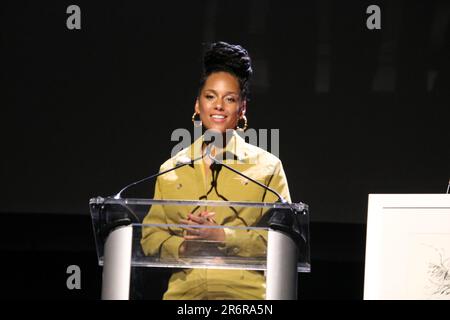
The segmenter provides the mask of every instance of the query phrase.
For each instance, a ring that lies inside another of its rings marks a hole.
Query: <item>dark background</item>
[[[363,289],[365,230],[368,193],[444,193],[449,178],[450,32],[450,4],[446,1],[289,1],[269,0],[233,1],[133,1],[3,1],[0,6],[1,62],[1,191],[0,212],[5,229],[1,234],[2,271],[7,275],[3,294],[7,297],[74,298],[99,298],[101,271],[97,264],[88,206],[89,197],[112,195],[127,183],[156,172],[177,142],[170,141],[171,132],[178,128],[192,129],[191,119],[200,74],[203,43],[221,40],[243,45],[252,55],[255,70],[247,116],[251,128],[280,129],[280,156],[287,174],[293,200],[308,203],[311,208],[312,273],[300,275],[300,296],[304,298],[361,298]],[[83,271],[82,291],[67,291],[65,267],[76,263]],[[81,7],[81,30],[68,30],[66,9],[71,3]],[[368,30],[366,9],[371,3],[381,7],[381,30]],[[148,197],[152,197],[152,184],[140,188]]]

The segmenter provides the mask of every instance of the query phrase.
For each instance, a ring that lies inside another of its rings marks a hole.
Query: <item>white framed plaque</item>
[[[368,205],[367,232],[366,245],[364,291],[364,299],[412,299],[431,300],[450,299],[450,194],[369,194]]]

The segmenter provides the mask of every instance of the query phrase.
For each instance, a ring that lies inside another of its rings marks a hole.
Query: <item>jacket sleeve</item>
[[[274,172],[269,181],[268,186],[278,192],[287,202],[291,202],[291,199],[289,190],[286,176],[281,162],[278,162],[275,167]],[[266,191],[266,193],[264,197],[263,202],[267,202],[271,203],[275,202],[279,200],[277,196],[270,191]]]
[[[158,256],[162,259],[178,259],[179,255],[179,249],[184,240],[183,237],[178,236],[173,233],[167,228],[154,226],[148,227],[142,226],[142,232],[141,245],[145,255],[154,256]],[[167,221],[163,206],[159,205],[153,205],[144,219],[142,224],[167,224]],[[155,187],[154,199],[162,199],[161,192],[160,180],[158,177]]]
[[[268,231],[264,230],[246,230],[226,228],[225,230],[225,241],[224,245],[225,249],[229,255],[235,255],[245,257],[261,257],[267,255],[267,243]],[[278,161],[272,174],[269,179],[268,186],[278,192],[283,198],[289,202],[291,201],[287,180],[283,167],[280,161]],[[268,191],[264,195],[262,201],[272,203],[277,201],[279,197]],[[266,209],[260,211],[261,218],[267,210]]]

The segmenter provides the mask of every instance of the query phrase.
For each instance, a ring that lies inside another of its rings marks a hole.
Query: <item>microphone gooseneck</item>
[[[121,195],[123,192],[131,187],[141,183],[145,181],[150,180],[159,176],[167,173],[187,165],[191,165],[192,164],[196,161],[203,159],[204,155],[203,155],[199,157],[191,160],[190,158],[186,157],[186,159],[182,159],[179,164],[172,168],[152,175],[144,178],[133,183],[129,184],[120,190],[117,194],[112,197],[115,199],[121,199]]]
[[[212,144],[211,144],[206,147],[205,155],[212,160],[213,165],[218,166],[222,166],[239,175],[247,179],[265,189],[271,192],[277,196],[281,203],[287,203],[287,202],[278,192],[267,186],[261,183],[242,173],[236,170],[230,166],[218,160],[214,157],[212,156],[211,151]]]

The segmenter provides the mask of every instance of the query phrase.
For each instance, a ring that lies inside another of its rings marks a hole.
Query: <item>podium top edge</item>
[[[303,211],[308,210],[308,206],[302,202],[294,203],[281,203],[277,202],[273,203],[263,202],[247,202],[227,201],[205,200],[189,200],[173,199],[167,200],[155,199],[133,198],[122,198],[118,199],[110,197],[103,198],[99,196],[89,199],[89,205],[115,204],[120,205],[176,205],[199,206],[203,206],[222,207],[226,206],[247,207],[255,207],[281,209],[293,209],[297,211]]]

